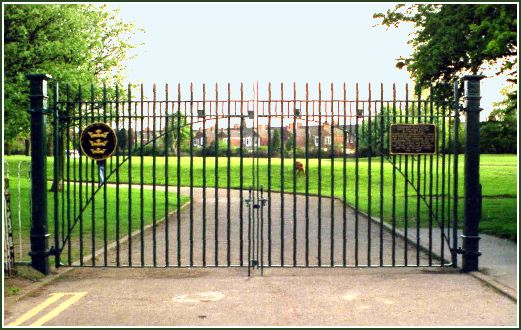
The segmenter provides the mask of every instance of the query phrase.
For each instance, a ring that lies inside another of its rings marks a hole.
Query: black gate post
[[[30,100],[31,126],[31,175],[32,179],[31,198],[32,207],[31,216],[31,229],[30,233],[31,249],[29,254],[32,259],[31,266],[45,275],[49,274],[49,261],[47,213],[47,201],[46,158],[47,139],[46,134],[45,114],[47,110],[47,80],[53,78],[49,75],[45,74],[30,74],[26,76],[30,83],[30,92],[29,96]]]
[[[466,102],[465,108],[466,118],[465,164],[464,177],[464,225],[462,239],[463,243],[462,254],[462,271],[466,272],[478,270],[479,245],[479,224],[481,216],[481,189],[479,171],[480,151],[479,153],[480,127],[479,119],[480,105],[480,80],[485,77],[476,75],[464,76],[465,88],[465,93],[464,97]]]

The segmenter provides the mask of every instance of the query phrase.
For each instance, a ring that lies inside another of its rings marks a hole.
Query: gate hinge
[[[462,247],[458,247],[457,249],[451,249],[454,251],[458,254],[470,256],[481,256],[481,252],[479,251],[474,252],[468,251],[464,251]]]

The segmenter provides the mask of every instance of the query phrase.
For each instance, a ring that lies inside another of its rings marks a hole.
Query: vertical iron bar
[[[331,82],[331,102],[330,106],[331,114],[330,139],[331,137],[330,152],[330,188],[331,192],[330,201],[330,254],[330,266],[333,267],[334,265],[334,232],[335,228],[334,223],[334,163],[335,159],[334,158],[335,146],[334,142],[335,138],[334,132],[335,128],[334,111],[334,86]]]
[[[214,162],[214,199],[215,203],[214,214],[214,261],[216,267],[219,263],[218,259],[219,239],[219,230],[218,201],[218,173],[219,143],[219,116],[218,112],[219,108],[218,95],[218,85],[216,82],[215,89],[215,130],[214,153],[215,157]]]
[[[252,235],[251,229],[252,223],[251,225],[252,219],[252,214],[251,209],[253,204],[252,197],[252,193],[251,195],[252,190],[251,186],[249,186],[248,193],[248,198],[246,201],[248,208],[248,260],[248,276],[250,276],[252,264],[252,258],[251,260],[252,253],[251,249],[252,249],[251,235]]]
[[[440,224],[439,219],[439,204],[440,199],[439,190],[439,170],[440,146],[440,134],[439,127],[440,113],[439,106],[437,106],[436,113],[436,122],[437,126],[436,139],[436,167],[435,171],[436,175],[435,181],[436,180],[435,192],[436,196],[435,219],[436,223],[439,229]],[[439,237],[442,239],[443,241],[443,237]]]
[[[82,188],[83,184],[82,167],[82,157],[80,157],[79,172],[79,179],[80,183],[79,190],[79,199],[80,203],[79,210],[79,238],[80,248],[80,266],[83,266],[84,262],[83,261],[83,214],[82,210],[83,206],[83,199]],[[82,89],[80,84],[78,90],[78,105],[79,125],[81,131],[81,126],[83,114],[81,107],[82,99]],[[87,160],[84,161],[87,162]]]
[[[272,267],[271,266],[272,262],[272,211],[271,190],[272,184],[271,172],[273,151],[272,145],[271,134],[272,126],[271,122],[272,118],[271,111],[271,102],[272,104],[271,95],[271,81],[268,84],[268,145],[268,234],[268,266]]]
[[[92,162],[91,173],[91,262],[92,266],[95,266],[95,237],[96,233],[95,218],[96,220],[95,212],[96,208],[95,201],[95,188],[94,186],[96,178],[95,173],[95,169],[94,162]],[[90,90],[90,102],[91,120],[94,124],[95,121],[94,106],[94,88],[93,83],[91,83]],[[99,167],[100,162],[98,162]]]
[[[284,121],[283,123],[284,115],[284,104],[283,100],[284,96],[283,97],[284,87],[282,82],[281,84],[281,104],[280,125],[281,123],[280,130],[280,155],[281,163],[280,167],[281,193],[280,192],[281,200],[280,220],[281,226],[281,232],[280,236],[281,244],[281,252],[280,256],[281,262],[281,266],[284,266],[284,206],[284,161]]]
[[[428,211],[429,219],[429,235],[428,239],[429,241],[428,245],[429,253],[429,266],[432,266],[432,240],[433,218],[433,161],[433,155],[429,155],[429,207]],[[433,112],[433,92],[431,86],[430,91],[430,123],[434,125]]]
[[[355,90],[355,116],[356,120],[355,146],[356,151],[355,164],[355,266],[358,267],[358,259],[359,247],[358,243],[359,217],[359,161],[360,156],[359,145],[359,137],[360,133],[359,124],[359,92],[358,83],[356,83]],[[362,114],[362,121],[363,119],[363,112]]]
[[[343,153],[342,157],[343,167],[342,171],[343,183],[342,188],[343,198],[343,202],[342,206],[343,208],[342,212],[343,220],[343,232],[342,236],[343,244],[343,267],[347,267],[347,180],[347,166],[346,162],[347,142],[347,125],[346,102],[347,94],[346,84],[344,81],[343,86]],[[351,123],[351,117],[350,120]]]
[[[294,81],[293,86],[293,118],[292,141],[293,162],[292,166],[293,168],[292,172],[293,176],[293,209],[293,266],[297,266],[297,211],[296,213],[297,205],[297,196],[296,192],[297,188],[296,181],[296,175],[297,173],[295,169],[296,163],[296,150],[297,132],[296,127],[297,123],[296,120],[297,116],[296,111],[296,104],[297,100],[296,93],[296,84]]]
[[[131,84],[129,83],[127,87],[128,116],[127,141],[127,147],[128,169],[128,219],[127,217],[128,225],[127,231],[128,243],[128,264],[130,268],[132,265],[132,172],[132,165],[131,161],[132,159],[131,155],[132,141],[132,136],[131,132],[132,126],[131,122],[132,120],[131,111],[132,107],[131,94]],[[104,182],[104,188],[106,185]]]
[[[177,162],[176,166],[177,176],[176,181],[177,185],[176,198],[177,238],[177,266],[180,267],[181,265],[181,244],[182,246],[181,237],[181,186],[181,86],[178,82],[178,86],[177,115],[177,138],[176,142],[177,156]],[[168,244],[167,247],[168,250]]]
[[[408,167],[408,162],[409,156],[407,155],[405,156],[404,185],[404,265],[407,266],[408,264]],[[408,95],[409,91],[408,88],[408,84],[406,84],[405,91],[405,122],[407,125],[409,114],[408,110],[409,104]],[[401,108],[400,111],[401,113]]]
[[[367,259],[367,265],[371,266],[371,227],[372,219],[371,221],[372,193],[371,189],[372,183],[371,177],[372,153],[372,118],[371,110],[372,106],[371,93],[371,84],[369,84],[368,89],[368,142],[368,189],[367,193],[368,199],[368,225]]]
[[[416,193],[417,197],[416,210],[416,265],[419,266],[420,264],[420,218],[421,196],[421,155],[418,155],[417,168],[417,184]],[[418,92],[418,107],[417,111],[418,119],[418,123],[421,123],[421,87]]]
[[[108,264],[108,246],[107,239],[108,241],[107,234],[107,220],[108,222],[107,213],[107,185],[105,180],[103,187],[103,197],[104,201],[103,212],[103,246],[104,266],[106,267]],[[105,123],[107,120],[107,103],[106,86],[107,85],[103,84],[102,99],[103,115],[103,119]],[[80,165],[80,171],[81,169],[81,163]],[[80,160],[81,162],[81,157]],[[81,208],[80,211],[81,213]]]
[[[240,258],[240,266],[243,266],[243,247],[244,249],[243,234],[244,231],[243,226],[243,205],[244,201],[243,197],[244,183],[243,170],[244,166],[243,161],[244,154],[243,149],[244,144],[243,140],[244,136],[244,124],[243,105],[244,95],[243,84],[241,81],[240,90],[240,150],[239,148],[240,158],[239,180],[240,188],[240,205],[239,209],[240,221],[240,252],[239,250]],[[248,271],[250,261],[248,256]]]
[[[116,219],[116,264],[119,268],[120,264],[120,240],[119,238],[120,234],[120,188],[119,190],[120,180],[119,166],[120,162],[119,160],[120,154],[119,156],[119,151],[116,151],[116,215],[115,213]],[[115,94],[116,92],[116,131],[119,132],[119,88],[116,84]],[[94,195],[93,198],[94,201]]]
[[[384,158],[384,128],[385,130],[384,121],[384,98],[383,83],[381,83],[380,111],[380,127],[379,131],[380,135],[380,193],[380,207],[379,211],[380,221],[380,237],[379,235],[380,243],[380,249],[379,253],[380,261],[380,266],[383,267],[383,235],[384,225],[383,227],[384,215],[383,211],[384,205],[384,164],[383,166]],[[390,109],[386,109],[387,113]]]
[[[206,134],[206,112],[205,110],[206,106],[205,101],[206,103],[206,86],[203,82],[203,210],[202,214],[203,220],[203,229],[202,235],[203,253],[202,251],[203,267],[207,266],[206,265],[206,145],[207,141]]]
[[[231,132],[230,128],[231,124],[231,103],[230,86],[230,82],[227,85],[227,186],[227,192],[226,190],[227,198],[227,253],[227,267],[231,266],[231,240],[230,236],[231,224],[231,220],[230,216],[231,210],[231,201],[230,203],[231,195],[230,196],[231,177]]]
[[[309,265],[309,226],[310,222],[309,215],[309,157],[310,159],[309,150],[309,92],[308,83],[306,82],[306,97],[305,101],[306,111],[305,135],[306,133],[305,142],[305,197],[305,223],[306,221],[305,230],[305,264],[307,268]]]
[[[256,233],[256,242],[255,246],[256,250],[256,259],[257,268],[259,268],[259,263],[260,227],[260,214],[262,211],[260,203],[260,188],[259,184],[260,180],[259,171],[259,144],[260,140],[259,129],[259,120],[258,97],[258,81],[254,85],[254,104],[255,106],[254,121],[252,124],[252,138],[254,150],[253,155],[254,155],[253,170],[252,172],[253,176],[253,181],[255,185],[256,195],[257,211],[255,215],[256,225],[257,230]]]
[[[321,96],[321,82],[318,85],[318,226],[317,230],[318,244],[318,252],[317,250],[318,258],[318,266],[320,267],[322,263],[321,260],[321,254],[322,230],[322,128],[323,130],[322,122],[322,118],[321,107],[322,103]]]
[[[145,248],[144,233],[144,159],[143,155],[144,137],[144,87],[142,83],[140,86],[140,126],[141,130],[140,139],[140,255],[141,267],[145,267],[144,246]]]
[[[194,119],[193,112],[193,84],[191,81],[190,86],[190,140],[191,138],[190,145],[190,190],[189,194],[190,198],[189,214],[189,218],[190,226],[189,224],[190,240],[190,245],[189,249],[190,259],[190,267],[194,266],[193,254],[194,250],[194,244],[193,239],[194,229],[193,204],[194,196],[193,192],[194,180],[194,159],[193,141],[194,137],[193,130]]]
[[[392,173],[392,253],[392,266],[396,266],[396,157],[394,154],[392,157],[393,166]],[[396,123],[396,86],[393,82],[393,94],[392,98],[393,110],[393,123]]]
[[[445,186],[445,174],[446,164],[445,157],[446,149],[445,140],[446,128],[445,124],[446,120],[446,107],[444,103],[442,106],[442,167],[441,190],[442,199],[441,204],[441,231],[440,235],[441,247],[441,265],[444,266],[445,262],[444,256],[445,248],[444,244],[445,222],[445,195],[446,191]]]
[[[67,202],[69,206],[67,217],[67,236],[69,237],[67,240],[67,262],[70,266],[72,262],[72,253],[71,234],[72,236],[71,229],[70,204],[70,177],[68,172],[67,176],[68,184],[67,183],[68,191],[68,197]],[[73,216],[76,220],[77,210],[77,201],[76,188],[78,179],[76,176],[76,169],[77,167],[76,156],[73,160],[73,178],[74,182],[73,187]],[[66,86],[66,114],[71,117],[74,117],[74,106],[71,106],[70,101],[70,87],[68,83]],[[74,129],[73,136],[73,144],[76,151],[77,144],[77,135]],[[78,132],[81,128],[78,125]]]
[[[169,239],[169,191],[168,193],[169,185],[169,178],[168,174],[169,168],[169,152],[171,140],[170,135],[170,129],[169,125],[170,117],[168,112],[169,100],[169,86],[167,82],[165,85],[165,120],[164,135],[165,133],[164,142],[164,159],[165,163],[164,168],[164,204],[165,202],[164,209],[165,235],[165,266],[167,267],[170,265],[169,260],[169,252],[170,248]],[[174,112],[174,105],[172,105],[172,115]],[[177,137],[179,140],[179,135]]]
[[[457,256],[456,252],[457,246],[458,211],[458,172],[459,140],[459,121],[460,123],[459,104],[458,100],[459,98],[458,83],[456,80],[454,83],[454,146],[454,171],[453,169],[454,180],[453,187],[454,191],[453,196],[454,200],[453,217],[453,227],[452,260],[453,268],[457,268]]]
[[[264,189],[262,184],[260,187],[260,213],[261,211],[260,218],[260,229],[261,237],[260,241],[261,247],[260,246],[261,254],[260,261],[261,271],[261,275],[263,275],[264,263],[264,213],[263,211],[265,203],[264,194]]]
[[[156,85],[154,82],[153,87],[152,116],[152,182],[152,221],[153,225],[152,229],[153,247],[153,266],[156,267],[157,265],[157,230],[156,226],[157,222],[157,204],[156,200],[157,192],[156,188],[157,180],[157,172],[156,174],[157,166],[156,162],[157,152],[157,148],[156,137],[157,131],[156,124],[156,108],[157,98],[156,89]],[[150,115],[148,117],[150,120]]]
[[[56,80],[53,85],[53,123],[54,161],[54,188],[53,192],[54,206],[54,245],[55,251],[61,251],[59,240],[59,205],[59,187],[60,183],[59,174],[59,167],[62,163],[59,158],[59,142],[58,142],[60,131],[58,125],[59,125],[60,117],[58,106],[58,83]],[[60,253],[58,252],[55,256],[55,266],[57,269],[60,265]],[[69,203],[67,206],[67,210],[69,210]],[[69,159],[67,156],[67,160]],[[62,216],[63,218],[63,211]],[[62,194],[63,197],[63,191]]]
[[[446,115],[448,119],[447,127],[448,131],[447,136],[447,155],[448,153],[447,160],[447,202],[446,200],[447,205],[446,209],[447,213],[446,218],[446,241],[448,252],[452,254],[450,247],[451,243],[451,208],[452,197],[451,199],[451,172],[452,168],[451,165],[452,153],[450,150],[452,143],[452,128],[451,130],[452,124],[451,118],[452,110],[449,103],[447,106],[447,111]]]

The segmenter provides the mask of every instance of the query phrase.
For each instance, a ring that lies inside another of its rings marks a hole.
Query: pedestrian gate
[[[456,266],[457,239],[463,205],[459,192],[459,108],[452,103],[415,95],[407,88],[386,90],[380,85],[376,94],[370,86],[307,86],[303,88],[267,85],[263,90],[254,84],[251,94],[242,83],[232,95],[232,86],[176,86],[174,96],[168,85],[160,90],[154,85],[149,93],[144,86],[73,88],[67,85],[59,91],[56,82],[51,91],[50,107],[53,131],[54,160],[52,168],[53,248],[57,266],[176,267],[220,267],[241,266],[251,268],[279,267]],[[410,124],[430,130],[430,137],[398,134],[404,126]],[[88,125],[105,122],[108,128],[97,131],[81,138]],[[113,134],[118,140],[113,152],[106,143],[107,134]],[[89,147],[101,155],[95,160],[86,156]]]

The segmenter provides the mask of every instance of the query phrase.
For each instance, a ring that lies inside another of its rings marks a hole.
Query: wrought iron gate
[[[149,95],[142,86],[87,88],[66,86],[59,99],[57,82],[51,94],[54,151],[53,186],[54,247],[51,251],[56,257],[56,266],[175,267],[219,267],[242,266],[249,268],[285,267],[456,266],[457,240],[463,202],[459,193],[459,106],[411,94],[407,86],[398,92],[393,84],[387,99],[381,84],[376,98],[369,84],[364,91],[357,83],[349,89],[345,83],[338,91],[331,83],[326,94],[320,84],[312,92],[307,83],[299,99],[295,83],[288,98],[283,83],[276,98],[270,84],[261,92],[256,84],[250,96],[241,83],[237,98],[232,98],[230,83],[223,98],[217,84],[210,98],[205,84],[201,89],[178,87],[173,99],[168,85],[159,92],[154,85]],[[389,153],[391,124],[433,123],[436,127],[435,154],[399,155]],[[108,123],[119,140],[113,157],[97,162],[80,154],[79,135],[86,126],[97,122]]]

